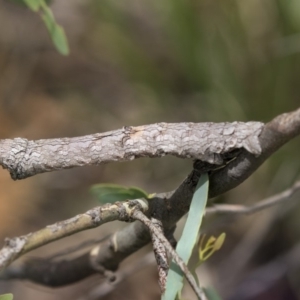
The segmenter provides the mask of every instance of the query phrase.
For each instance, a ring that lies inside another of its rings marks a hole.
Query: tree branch
[[[183,273],[193,290],[196,294],[198,299],[201,300],[207,300],[205,293],[203,292],[201,288],[199,288],[193,276],[190,272],[185,263],[179,256],[167,239],[162,233],[162,231],[156,227],[156,225],[151,222],[140,210],[134,210],[132,216],[134,218],[140,221],[147,226],[150,231],[153,234],[158,238],[172,258],[179,267]]]
[[[167,276],[169,268],[168,259],[166,250],[164,246],[157,236],[150,230],[150,233],[152,242],[153,250],[157,264],[158,274],[159,280],[158,280],[162,295],[165,291],[167,279]],[[162,223],[159,219],[152,217],[151,219],[151,223],[160,231],[162,236],[164,233]]]
[[[217,196],[234,188],[240,184],[245,180],[270,156],[282,146],[289,141],[300,134],[300,107],[298,109],[292,112],[283,114],[278,116],[264,126],[262,131],[258,139],[262,150],[260,156],[255,156],[244,150],[242,150],[238,157],[225,167],[217,171],[210,176],[210,186],[209,197],[212,198]]]
[[[108,282],[107,280],[101,283],[97,282],[96,286],[91,288],[88,292],[81,296],[75,300],[98,300],[103,298],[109,294],[116,289],[119,284],[127,279],[131,276],[137,273],[147,267],[155,264],[155,259],[152,252],[146,253],[146,255],[136,259],[132,264],[128,264],[119,271],[118,272],[115,282]]]
[[[144,211],[148,210],[148,204],[146,200],[132,200],[125,202],[117,202],[113,204],[107,204],[103,206],[92,209],[83,214],[78,215],[70,219],[53,224],[33,233],[23,236],[5,240],[5,245],[0,252],[0,270],[2,270],[9,264],[23,254],[54,241],[81,231],[97,227],[105,223],[116,220],[124,221],[125,220],[129,221],[134,207],[138,204]]]
[[[263,129],[263,123],[257,122],[235,122],[233,123],[177,123],[171,124],[163,123],[134,127],[126,126],[119,130],[80,137],[30,141],[26,139],[18,138],[11,140],[0,140],[0,164],[3,168],[8,169],[13,179],[22,179],[40,173],[88,165],[97,165],[117,161],[127,161],[142,157],[161,157],[167,155],[172,155],[183,158],[192,158],[219,165],[223,163],[222,155],[236,149],[243,148],[255,155],[259,155],[262,151],[257,138]]]
[[[215,205],[211,207],[206,208],[206,215],[217,214],[236,215],[251,214],[276,205],[284,203],[291,198],[293,194],[300,190],[300,181],[297,181],[292,187],[278,194],[272,196],[261,201],[260,202],[250,206],[238,205],[231,205],[225,204]]]
[[[209,194],[210,198],[221,194],[235,187],[244,181],[248,177],[274,152],[291,139],[300,134],[300,109],[293,112],[284,114],[277,117],[262,127],[258,126],[262,130],[258,138],[261,151],[260,155],[256,156],[243,149],[238,153],[236,158],[228,163],[225,167],[210,173],[210,187]],[[32,259],[17,266],[13,265],[6,269],[4,273],[9,274],[8,278],[25,278],[43,284],[54,286],[59,286],[72,283],[84,278],[96,272],[90,265],[90,255],[95,249],[86,253],[68,261],[62,260],[49,263],[46,259],[40,260]],[[97,246],[97,262],[107,269],[112,270],[116,270],[120,262],[128,256],[150,242],[150,236],[146,227],[139,222],[135,222],[123,228]],[[178,188],[172,192],[159,194],[150,201],[147,215],[151,217],[153,212],[157,209],[161,209],[163,225],[165,232],[171,230],[179,219],[188,211],[194,190],[201,174],[196,163],[195,168]],[[2,140],[0,143],[0,163],[4,164],[4,156],[5,158],[5,165],[8,169],[9,161],[5,152],[5,148],[7,153],[13,148],[11,140]],[[20,174],[30,176],[40,172],[40,170],[24,173],[19,173],[18,168],[12,168],[10,170],[17,178]],[[138,135],[130,133],[130,138],[127,143],[132,139],[137,143]],[[215,135],[215,139],[210,140],[210,143],[218,143],[219,135]],[[186,133],[186,138],[194,145],[191,141],[194,137],[189,139],[192,135]],[[186,154],[181,151],[176,154],[180,154],[182,158]],[[186,141],[176,135],[183,144]],[[158,156],[159,151],[151,153]],[[226,160],[225,152],[221,155]],[[118,131],[123,134],[125,129]],[[51,169],[44,166],[46,171]],[[202,150],[204,146],[198,146]],[[170,143],[169,139],[165,137],[166,140]],[[50,265],[52,271],[49,273]],[[201,143],[201,138],[197,141]],[[155,149],[161,149],[160,145],[159,147]],[[257,136],[258,132],[254,134]]]

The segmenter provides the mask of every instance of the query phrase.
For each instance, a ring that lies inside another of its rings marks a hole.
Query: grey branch
[[[215,205],[211,207],[206,208],[206,215],[217,214],[236,215],[251,214],[276,205],[284,203],[288,200],[292,199],[292,195],[297,192],[300,188],[300,181],[297,181],[292,187],[280,193],[265,199],[260,202],[250,206],[225,204]]]
[[[168,259],[166,250],[164,246],[157,236],[150,231],[151,239],[152,240],[153,250],[157,264],[159,280],[159,285],[161,289],[162,295],[165,291],[166,285],[168,272],[169,268]],[[152,217],[151,220],[152,224],[157,227],[157,229],[161,232],[162,236],[164,234],[163,230],[163,226],[161,221],[159,219]]]
[[[229,190],[234,188],[240,184],[245,180],[269,157],[282,146],[289,141],[300,134],[300,107],[297,110],[279,115],[265,125],[259,137],[259,141],[262,151],[259,156],[255,156],[249,152],[245,151],[241,151],[237,158],[224,168],[210,176],[210,186],[209,197],[211,198],[219,195]]]
[[[142,212],[138,210],[134,210],[132,214],[132,217],[140,221],[147,226],[151,233],[155,235],[158,238],[172,258],[174,260],[181,270],[192,288],[196,294],[198,299],[201,300],[207,300],[205,293],[203,292],[201,288],[199,288],[193,276],[190,272],[183,260],[182,260],[169,242],[166,237],[162,234],[161,230],[157,228],[157,226],[150,221]]]
[[[133,263],[128,264],[119,271],[118,272],[115,282],[110,282],[106,280],[101,283],[97,282],[97,284],[82,295],[76,300],[97,300],[102,299],[116,289],[118,285],[127,279],[131,276],[137,273],[147,267],[155,264],[155,259],[152,252],[146,253],[146,255],[136,259]]]
[[[290,140],[300,134],[300,108],[292,112],[283,114],[264,125],[259,125],[261,133],[255,133],[261,149],[260,155],[242,149],[235,158],[222,168],[210,173],[210,181],[209,198],[215,197],[237,186],[247,178],[273,153]],[[30,259],[18,265],[14,264],[7,268],[2,275],[8,278],[24,278],[42,284],[50,286],[59,286],[73,283],[97,272],[90,264],[91,250],[69,260],[50,261],[46,259]],[[121,262],[127,257],[151,241],[147,228],[139,222],[134,222],[123,228],[97,246],[97,263],[109,270],[116,270]],[[196,163],[195,168],[174,192],[157,194],[149,203],[148,217],[158,209],[162,211],[162,220],[165,233],[172,231],[178,220],[188,211],[194,190],[202,171],[197,169]],[[33,175],[41,172],[41,165],[37,165],[37,170],[33,167],[32,173],[24,174],[20,164],[14,164],[9,162],[10,153],[14,142],[10,140],[1,140],[0,145],[0,163],[10,169],[14,177],[18,177],[19,171],[24,177]],[[209,147],[207,139],[203,145],[200,138],[200,146],[195,143],[193,147]],[[220,136],[216,134],[216,139],[211,139],[209,143],[217,143]],[[23,158],[26,154],[21,152],[17,156]],[[28,148],[24,147],[28,156]],[[182,142],[182,137],[177,136]],[[127,131],[123,129],[118,132]],[[220,151],[219,156],[223,157]],[[164,136],[163,131],[160,136]],[[57,167],[62,168],[66,165]]]
[[[104,133],[72,138],[51,139],[31,141],[23,138],[8,139],[0,140],[0,164],[3,168],[8,169],[13,179],[21,179],[45,172],[89,165],[97,165],[117,161],[127,161],[142,157],[161,157],[167,155],[172,155],[183,158],[192,158],[218,165],[223,164],[223,155],[236,149],[243,148],[255,155],[261,154],[261,148],[258,138],[263,128],[263,123],[257,122],[234,122],[232,123],[163,123],[134,127],[126,126],[121,129]]]
[[[0,270],[2,270],[21,255],[26,253],[41,246],[83,230],[85,230],[97,227],[105,223],[116,220],[124,221],[125,220],[129,221],[134,207],[138,204],[140,208],[144,211],[148,210],[148,202],[145,200],[138,200],[131,200],[127,202],[117,202],[113,204],[107,204],[103,206],[92,209],[83,214],[78,215],[70,219],[50,225],[36,232],[23,236],[10,239],[6,239],[4,247],[0,251]]]

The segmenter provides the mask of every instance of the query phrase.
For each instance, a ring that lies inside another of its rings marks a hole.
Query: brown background
[[[126,125],[139,125],[157,122],[258,120],[265,122],[280,113],[297,108],[300,103],[299,71],[300,67],[300,9],[298,1],[256,1],[160,0],[52,1],[51,5],[57,20],[65,29],[71,48],[71,55],[65,58],[56,52],[39,16],[10,1],[0,0],[0,138],[22,137],[34,139],[82,135],[116,129]],[[279,255],[287,254],[299,241],[299,204],[295,201],[287,206],[272,209],[250,216],[226,220],[209,219],[205,224],[205,230],[209,235],[227,232],[227,238],[224,247],[199,269],[201,283],[215,287],[224,299],[296,299],[300,298],[299,281],[299,259],[288,265],[283,273],[276,263]],[[177,187],[191,169],[192,161],[168,157],[161,159],[143,159],[131,162],[76,169],[40,175],[14,183],[5,170],[0,170],[0,237],[15,236],[28,233],[57,221],[69,218],[98,204],[88,191],[92,184],[107,182],[140,187],[150,192],[168,191]],[[258,172],[239,187],[216,200],[221,202],[250,204],[289,187],[300,174],[299,138],[283,148],[261,167]],[[56,289],[41,287],[25,281],[0,282],[0,293],[13,292],[16,299],[28,300],[77,299],[102,281],[96,277],[72,286]],[[142,270],[131,275],[103,299],[160,299],[155,265],[151,264]],[[89,238],[101,236],[124,225],[117,223],[77,235],[32,252],[27,256],[45,256]],[[123,264],[136,264],[139,256],[149,251],[149,247]],[[194,299],[188,287],[183,298]],[[264,268],[268,262],[274,268]],[[272,274],[280,274],[274,280]]]

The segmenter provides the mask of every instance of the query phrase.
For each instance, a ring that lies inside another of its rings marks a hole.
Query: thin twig
[[[150,231],[150,233],[152,241],[153,249],[157,264],[159,279],[159,284],[161,289],[162,295],[165,291],[166,285],[168,272],[169,268],[168,259],[166,250],[164,246],[158,237]],[[151,220],[152,224],[160,231],[161,235],[163,235],[163,229],[162,222],[158,219],[152,217]]]
[[[292,198],[292,195],[300,189],[300,181],[297,181],[292,187],[278,194],[272,196],[263,200],[256,204],[250,206],[240,205],[233,205],[225,204],[215,205],[211,207],[206,208],[206,215],[216,214],[239,215],[248,214],[252,214],[272,206],[284,203]]]
[[[128,264],[123,268],[121,268],[116,274],[116,281],[112,282],[106,280],[99,285],[99,283],[95,287],[90,289],[85,295],[80,296],[77,300],[96,300],[101,299],[109,294],[116,289],[118,285],[132,275],[137,273],[141,270],[151,265],[154,265],[155,261],[153,253],[149,252],[144,256],[135,260],[132,264]]]
[[[72,253],[78,252],[78,251],[90,246],[96,244],[100,243],[106,240],[110,237],[110,235],[106,235],[106,236],[94,239],[92,239],[84,241],[81,243],[72,247],[69,247],[61,251],[57,252],[51,256],[48,256],[47,259],[50,260],[54,260],[60,257],[67,256],[65,255],[69,255]]]
[[[97,227],[105,223],[116,220],[125,221],[130,221],[132,212],[135,206],[138,205],[140,209],[147,210],[148,208],[148,202],[143,199],[138,199],[136,200],[131,200],[124,202],[117,202],[113,204],[107,204],[103,206],[94,208],[84,213],[67,220],[50,225],[38,231],[22,236],[5,240],[5,246],[0,251],[0,271],[23,254],[54,241],[81,231]]]
[[[239,185],[247,178],[270,156],[282,146],[293,138],[300,134],[300,108],[295,111],[279,115],[264,126],[258,138],[262,153],[257,156],[243,150],[238,154],[237,158],[224,167],[214,172],[210,176],[209,198],[217,196]],[[73,283],[94,273],[89,266],[89,251],[78,258],[67,261],[51,262],[51,269],[44,258],[42,263],[37,262],[39,267],[34,270],[29,265],[35,262],[31,260],[24,264],[21,275],[17,271],[9,274],[10,278],[26,278],[33,281],[50,286],[58,286]],[[147,229],[141,223],[135,222],[118,231],[118,248],[111,250],[111,243],[104,242],[98,254],[98,262],[108,268],[115,270],[121,261],[151,241]],[[169,205],[161,207],[164,217],[162,221],[165,229],[171,228],[187,211],[197,182],[199,178],[198,172],[193,171],[183,183],[173,192],[159,194],[158,198]],[[23,165],[20,170],[19,162],[32,152],[27,142],[20,139],[0,141],[0,163],[5,167],[11,170],[16,169],[13,173],[18,177],[24,170]],[[62,165],[58,163],[53,170],[57,170],[66,167],[75,167],[72,163],[68,166],[64,164],[66,156],[65,146],[62,142],[60,152],[63,156]],[[92,147],[95,151],[93,161],[77,160],[81,165],[97,163],[102,159],[97,153],[99,147]],[[140,135],[136,134],[132,137],[131,130],[124,129],[120,131],[122,137],[124,132],[132,138],[139,139]],[[158,151],[149,156],[166,154],[161,148],[161,142]],[[27,176],[31,176],[43,170],[28,170]],[[86,272],[76,272],[76,276],[69,276],[73,273],[75,262],[78,270],[82,270]],[[86,148],[90,146],[87,139],[81,146],[88,155]],[[189,157],[185,151],[180,149],[181,157]],[[14,159],[10,150],[14,149],[13,153],[17,153],[19,159]],[[105,135],[96,135],[96,139],[106,139]],[[213,139],[214,144],[219,146],[219,138]],[[47,163],[43,165],[47,167],[45,171],[51,171]],[[157,205],[157,201],[153,200],[151,205]],[[193,141],[193,145],[199,146],[197,141]],[[127,156],[127,160],[138,157]],[[188,142],[181,136],[180,141]],[[58,268],[52,272],[53,266]],[[188,131],[188,136],[191,136],[191,131]],[[47,154],[47,148],[42,153]],[[42,279],[47,276],[47,281]],[[132,154],[129,150],[126,154]],[[232,150],[238,148],[233,146]],[[126,145],[131,141],[127,140]],[[117,141],[114,145],[119,145]],[[9,166],[10,162],[14,165]],[[55,147],[59,144],[55,143]],[[172,138],[177,139],[171,135]]]
[[[202,289],[198,287],[196,282],[192,274],[191,274],[183,260],[179,257],[177,253],[166,238],[157,228],[141,211],[136,209],[137,210],[134,210],[132,214],[132,218],[133,218],[140,221],[147,226],[149,230],[159,238],[161,242],[172,257],[172,258],[180,268],[181,269],[190,285],[196,294],[198,299],[201,300],[207,300],[206,296]]]

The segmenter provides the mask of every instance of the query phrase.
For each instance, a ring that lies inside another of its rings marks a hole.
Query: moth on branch
[[[40,173],[88,165],[97,165],[110,162],[131,160],[142,157],[161,157],[167,155],[172,155],[183,158],[192,158],[220,166],[224,160],[224,155],[234,150],[242,148],[253,154],[258,155],[262,152],[258,138],[263,128],[263,123],[257,122],[234,122],[232,123],[160,123],[136,127],[126,126],[118,130],[79,137],[30,141],[22,138],[0,140],[0,164],[9,171],[13,179],[22,179]]]
[[[136,156],[134,158],[141,157],[146,153],[150,156],[161,156],[165,154],[171,154],[183,157],[189,157],[185,154],[196,154],[190,150],[203,149],[198,152],[207,161],[213,156],[213,162],[228,159],[227,152],[220,150],[233,151],[238,148],[237,144],[227,147],[230,139],[236,133],[229,134],[225,139],[224,130],[219,128],[219,133],[215,130],[210,131],[209,128],[216,128],[221,125],[216,124],[212,127],[205,125],[206,129],[205,133],[211,138],[194,135],[190,128],[182,135],[178,135],[175,124],[173,128],[174,137],[180,142],[175,144],[178,148],[178,152],[166,152],[164,147],[173,143],[168,135],[163,130],[142,143],[139,137],[148,126],[139,127],[141,132],[137,134],[132,134],[127,127],[113,132],[80,138],[32,141],[31,145],[21,139],[0,141],[0,164],[10,170],[14,178],[18,179],[53,170],[89,164],[107,162],[111,160],[116,161],[119,157],[110,153],[101,157],[97,156],[102,150],[102,141],[115,141],[116,151],[122,149],[123,158],[133,158],[123,146],[129,144],[131,150],[140,151],[135,147],[139,140],[144,147],[141,152],[134,152]],[[259,146],[251,152],[241,140],[239,145],[244,149],[238,152],[237,157],[223,167],[210,173],[209,179],[210,183],[209,194],[210,198],[221,194],[237,186],[252,174],[268,157],[282,146],[300,133],[300,108],[292,112],[280,115],[264,125],[260,122],[258,127],[252,132]],[[68,261],[52,261],[31,259],[23,264],[19,268],[13,265],[6,269],[4,274],[11,278],[25,278],[43,284],[51,286],[59,286],[76,282],[96,272],[90,265],[90,258],[91,252],[87,251],[81,255]],[[97,248],[97,262],[101,264],[107,269],[116,270],[121,261],[148,243],[151,239],[147,228],[138,222],[134,222],[114,233],[112,237],[102,242]],[[153,207],[161,209],[162,217],[162,225],[165,232],[170,231],[176,223],[188,210],[197,183],[202,172],[196,167],[175,191],[159,194],[151,200],[149,211],[150,217]],[[94,141],[101,146],[92,158],[88,152],[89,147]],[[74,161],[72,153],[77,151],[85,153],[82,160]],[[220,139],[223,146],[218,151],[214,152]],[[118,242],[118,251],[112,251],[112,244]],[[129,139],[120,142],[120,138],[129,133]],[[51,152],[48,160],[44,156],[47,149]],[[64,156],[66,160],[64,164],[58,163]],[[166,129],[169,124],[162,123],[161,127]],[[157,124],[149,125],[149,128],[158,128]],[[234,130],[242,130],[241,126],[236,126]],[[70,153],[64,151],[71,145]],[[17,148],[19,142],[24,146]],[[195,124],[201,129],[202,124]],[[156,141],[152,148],[151,141]],[[210,137],[209,133],[217,133]],[[72,159],[67,159],[69,154]],[[192,158],[199,158],[195,156],[191,155]],[[103,157],[108,160],[102,161]],[[182,128],[180,123],[178,128]],[[47,280],[43,280],[46,275]],[[49,273],[50,268],[53,272]]]

